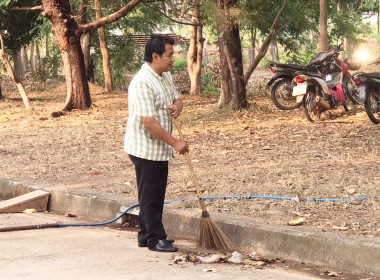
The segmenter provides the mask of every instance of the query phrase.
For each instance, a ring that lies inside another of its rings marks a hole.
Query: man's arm
[[[142,121],[145,128],[155,137],[173,147],[179,154],[183,154],[189,151],[188,145],[185,141],[179,140],[178,140],[171,135],[166,131],[165,131],[157,120],[153,117],[140,117]]]

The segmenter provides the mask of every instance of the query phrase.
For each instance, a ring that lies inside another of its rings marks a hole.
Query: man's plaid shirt
[[[129,114],[124,144],[124,150],[129,154],[140,158],[157,161],[167,161],[171,159],[173,155],[173,150],[171,146],[156,138],[144,127],[140,117],[154,117],[168,133],[172,134],[172,118],[168,106],[173,104],[174,101],[180,97],[174,86],[170,72],[164,72],[160,77],[146,62],[132,80],[128,89],[128,104]]]

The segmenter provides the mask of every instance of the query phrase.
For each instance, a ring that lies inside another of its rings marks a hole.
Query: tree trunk
[[[29,66],[29,61],[27,51],[28,50],[24,47],[22,47],[21,50],[21,55],[23,66],[24,71],[25,73],[30,71]]]
[[[256,41],[257,30],[256,27],[254,31],[253,31],[252,27],[250,31],[251,39],[251,49],[249,49],[249,55],[250,65],[252,65],[255,58]]]
[[[274,37],[271,41],[270,46],[270,52],[271,60],[275,62],[278,62],[279,60],[279,56],[278,51],[277,42],[275,38]]]
[[[91,34],[92,33],[88,32],[81,36],[81,45],[84,56],[85,67],[86,69],[86,73],[88,73],[88,69],[90,58],[90,46]],[[79,22],[80,24],[84,24],[88,23],[88,17],[87,19],[88,9],[88,0],[83,0],[81,5],[79,9],[79,13],[80,17]]]
[[[71,9],[69,1],[65,0],[42,0],[44,10],[43,15],[50,21],[52,28],[52,32],[59,46],[65,70],[67,90],[67,96],[63,111],[68,111],[75,109],[83,110],[90,108],[91,102],[85,69],[84,58],[80,43],[80,38],[81,34],[78,29],[78,25],[71,13]]]
[[[15,76],[19,81],[23,81],[25,77],[25,73],[21,55],[21,49],[17,51],[15,51],[12,53],[13,59],[13,67]]]
[[[40,54],[39,46],[38,42],[35,46],[36,48],[35,63],[35,69],[37,72],[41,71],[41,67]]]
[[[48,33],[45,37],[45,57],[48,58],[50,57],[49,42],[49,35]]]
[[[90,63],[90,53],[91,43],[90,45],[91,39],[91,35],[90,33],[86,33],[81,36],[81,45],[84,57],[85,66],[86,70],[86,74],[88,72],[88,68]]]
[[[187,57],[187,67],[189,74],[191,84],[190,95],[199,95],[202,93],[201,84],[201,70],[202,66],[203,46],[204,39],[202,36],[202,26],[191,26],[190,38],[190,42]],[[193,24],[201,24],[201,16],[199,10],[200,6],[199,1],[194,1],[193,13],[192,20],[191,20]]]
[[[113,88],[112,79],[112,74],[110,64],[109,54],[106,37],[105,31],[105,27],[101,27],[99,28],[98,29],[99,39],[103,61],[103,68],[105,83],[105,91],[107,92],[111,92]],[[102,13],[100,0],[95,0],[96,18],[98,20],[102,17]]]
[[[343,60],[346,59],[346,55],[347,47],[346,39],[344,37],[340,37],[339,40],[339,44],[342,44],[343,48],[343,50],[340,54],[340,56]],[[344,17],[344,9],[341,3],[338,3],[337,6],[337,10],[338,14],[340,17]]]
[[[28,110],[32,109],[32,107],[29,99],[26,93],[25,88],[23,84],[18,78],[15,73],[7,57],[6,57],[4,44],[2,35],[0,33],[0,40],[1,44],[0,49],[0,56],[3,61],[9,76],[10,76],[13,81],[15,82],[24,103],[25,108]]]
[[[202,58],[202,62],[206,64],[207,66],[208,58],[207,49],[209,44],[208,43],[207,39],[205,39],[203,45]]]
[[[30,62],[29,60],[30,65],[30,69],[33,75],[35,74],[34,56],[34,42],[32,42],[30,46]]]
[[[218,42],[220,57],[221,87],[220,92],[220,98],[218,103],[219,107],[224,107],[233,110],[239,110],[248,106],[246,95],[246,90],[244,82],[243,69],[243,63],[238,21],[234,12],[238,7],[238,0],[217,0],[217,22]]]
[[[84,110],[89,108],[91,104],[90,94],[87,79],[83,53],[80,42],[81,35],[95,30],[107,24],[114,22],[128,14],[135,6],[139,4],[141,0],[131,0],[124,6],[114,13],[93,22],[86,24],[78,24],[75,19],[72,13],[69,0],[42,0],[42,5],[35,8],[43,11],[41,15],[45,17],[50,21],[52,32],[60,49],[62,60],[64,64],[67,89],[67,95],[65,104],[63,110],[68,111],[74,109]],[[62,112],[56,112],[51,115],[60,116]]]
[[[327,51],[328,49],[328,42],[327,23],[327,1],[329,0],[320,0],[320,27],[319,46],[319,52]]]

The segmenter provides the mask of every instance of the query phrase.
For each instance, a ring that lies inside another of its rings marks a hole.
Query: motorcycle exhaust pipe
[[[321,97],[320,96],[316,96],[315,98],[315,102],[322,107],[327,110],[331,108],[329,103]]]

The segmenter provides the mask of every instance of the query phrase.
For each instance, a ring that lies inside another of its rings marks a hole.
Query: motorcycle
[[[301,106],[301,102],[297,102],[295,97],[292,96],[293,88],[292,82],[294,73],[298,71],[302,71],[304,70],[317,72],[318,71],[315,67],[311,66],[310,67],[293,64],[282,64],[271,62],[270,67],[271,72],[275,74],[267,83],[266,88],[267,89],[273,84],[271,91],[271,99],[274,104],[278,108],[282,110],[292,110],[297,108]]]
[[[370,120],[375,124],[380,124],[380,73],[369,73],[359,72],[354,75],[354,81],[357,86],[359,90],[360,104],[364,104],[365,110]],[[373,62],[369,64],[380,64],[380,58],[378,58]]]
[[[297,101],[302,103],[305,115],[310,122],[314,122],[320,119],[322,113],[342,105],[347,112],[348,110],[345,103],[348,97],[354,104],[358,104],[359,94],[358,88],[353,81],[353,77],[348,70],[355,70],[359,69],[360,65],[350,64],[346,61],[337,58],[342,50],[340,45],[328,51],[319,53],[311,60],[309,65],[313,65],[318,69],[318,73],[307,71],[295,72],[293,80],[295,84],[292,95],[296,97]]]

